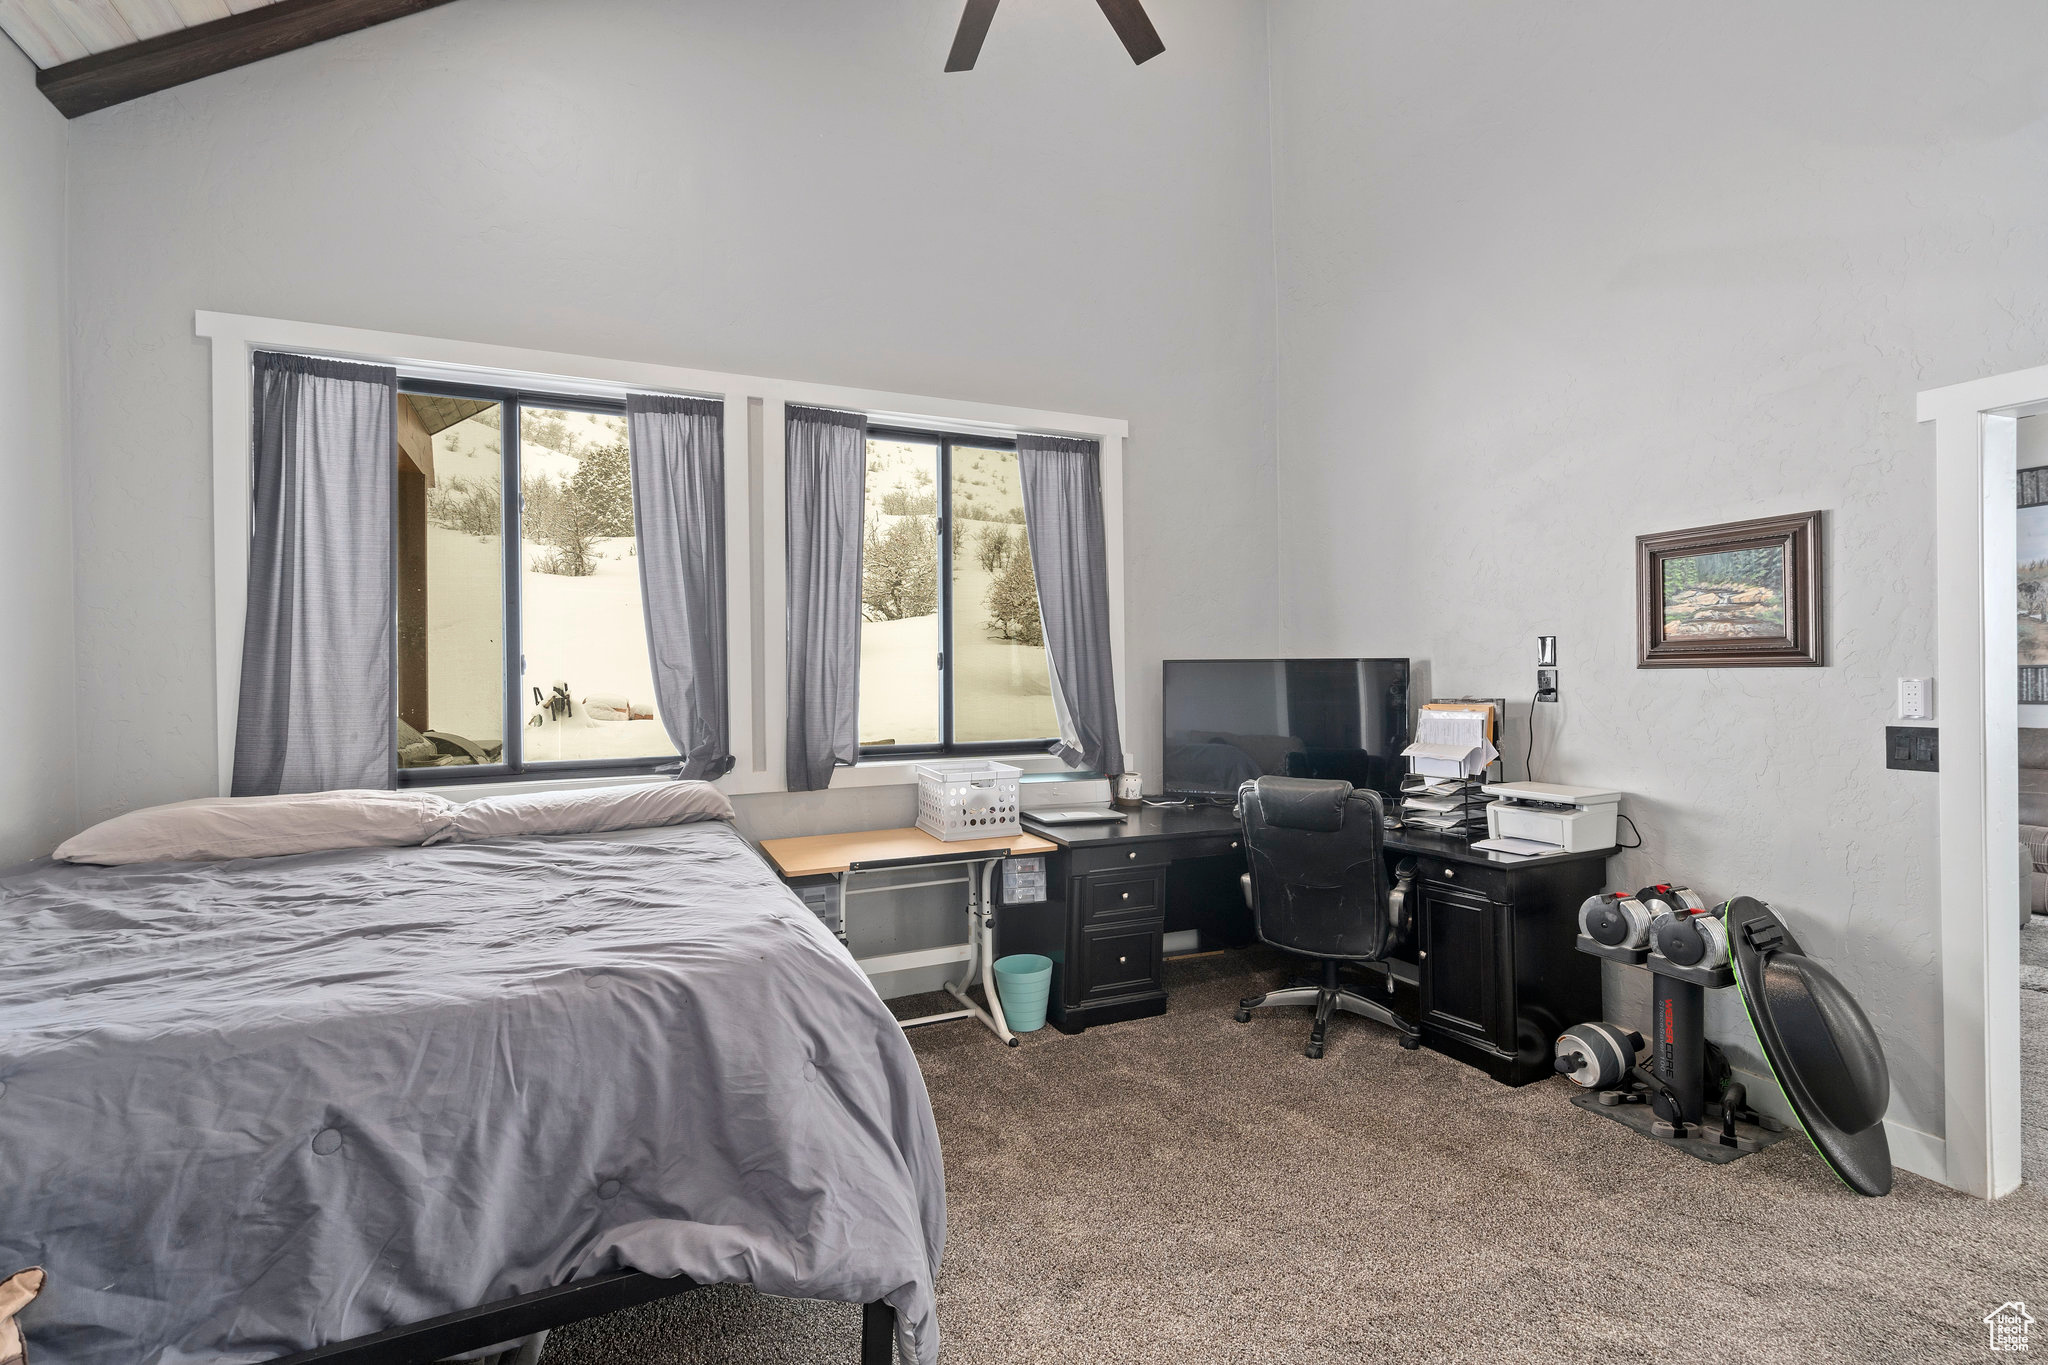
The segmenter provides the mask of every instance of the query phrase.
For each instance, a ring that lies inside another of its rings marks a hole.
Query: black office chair
[[[1406,934],[1415,860],[1403,859],[1390,886],[1385,863],[1381,801],[1377,793],[1342,781],[1263,776],[1241,786],[1237,797],[1250,870],[1242,878],[1261,941],[1321,961],[1321,980],[1243,999],[1236,1012],[1238,1022],[1249,1022],[1251,1010],[1265,1006],[1304,1004],[1315,1006],[1315,1023],[1305,1051],[1309,1058],[1322,1057],[1329,1018],[1336,1009],[1375,1019],[1398,1030],[1403,1048],[1419,1047],[1419,1028],[1390,1008],[1339,982],[1339,968],[1346,963],[1385,962]],[[1386,979],[1390,998],[1394,987],[1391,969]]]

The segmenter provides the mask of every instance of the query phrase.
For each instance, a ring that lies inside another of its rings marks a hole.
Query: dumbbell
[[[1622,892],[1606,892],[1590,897],[1582,903],[1579,913],[1580,933],[1608,948],[1641,949],[1649,946],[1652,914],[1637,896]]]
[[[1603,1091],[1617,1086],[1628,1076],[1645,1044],[1642,1034],[1604,1021],[1597,1021],[1577,1026],[1560,1035],[1554,1046],[1554,1069],[1581,1087]]]
[[[1637,897],[1651,913],[1650,942],[1654,951],[1676,965],[1711,970],[1729,962],[1729,943],[1725,923],[1708,909],[1700,896],[1688,888],[1662,884],[1637,891]]]

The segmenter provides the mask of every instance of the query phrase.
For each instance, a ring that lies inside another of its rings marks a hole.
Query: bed
[[[937,1361],[933,1284],[944,1241],[943,1177],[936,1130],[920,1074],[901,1031],[847,953],[728,824],[717,822],[572,838],[517,838],[238,860],[92,867],[36,862],[0,878],[0,1266],[45,1265],[50,1285],[23,1317],[34,1360],[62,1365],[161,1365],[258,1361],[584,1285],[746,1282],[767,1293],[889,1304],[904,1361]]]

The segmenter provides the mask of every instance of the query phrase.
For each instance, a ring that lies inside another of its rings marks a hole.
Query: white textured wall
[[[1929,6],[1908,0],[1672,5],[1290,0],[1273,8],[1282,644],[1293,650],[1409,654],[1430,660],[1438,692],[1530,696],[1536,634],[1560,635],[1565,704],[1546,710],[1539,776],[1620,786],[1647,842],[1621,861],[1621,881],[1680,878],[1718,898],[1747,892],[1778,905],[1877,1019],[1896,1081],[1892,1119],[1938,1136],[1942,1126],[1934,779],[1883,768],[1881,736],[1899,676],[1933,672],[1931,441],[1912,421],[1915,391],[2048,359],[2048,8],[2026,1]],[[1632,546],[1635,534],[1816,507],[1827,509],[1828,668],[1640,671],[1634,667]]]
[[[208,792],[213,770],[207,348],[192,336],[193,309],[223,310],[1126,417],[1130,747],[1156,771],[1158,659],[1168,655],[1270,651],[1276,643],[1271,394],[1272,302],[1263,12],[1232,0],[1187,0],[1160,16],[1169,53],[1135,71],[1091,0],[1006,6],[972,75],[941,72],[958,7],[917,0],[563,4],[468,0],[80,119],[73,126],[72,256],[82,709],[93,718],[79,751],[84,816]]]
[[[6,742],[0,745],[0,867],[47,852],[76,822],[71,484],[65,418],[65,124],[34,87],[34,68],[9,42],[0,37],[0,671],[9,698]]]

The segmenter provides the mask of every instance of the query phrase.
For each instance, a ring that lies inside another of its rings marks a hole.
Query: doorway
[[[2019,792],[2021,728],[2017,590],[2019,422],[2048,411],[2048,366],[1923,392],[1918,399],[1918,420],[1934,423],[1939,770],[1940,930],[1945,1128],[1939,1157],[1947,1185],[1989,1199],[2013,1192],[2022,1179],[2021,896],[2032,908],[2032,857],[2022,866]]]
[[[2018,908],[2021,1169],[2024,1182],[2048,1184],[2048,414],[2016,418],[2016,638],[2019,717],[2017,795],[2020,842]]]

